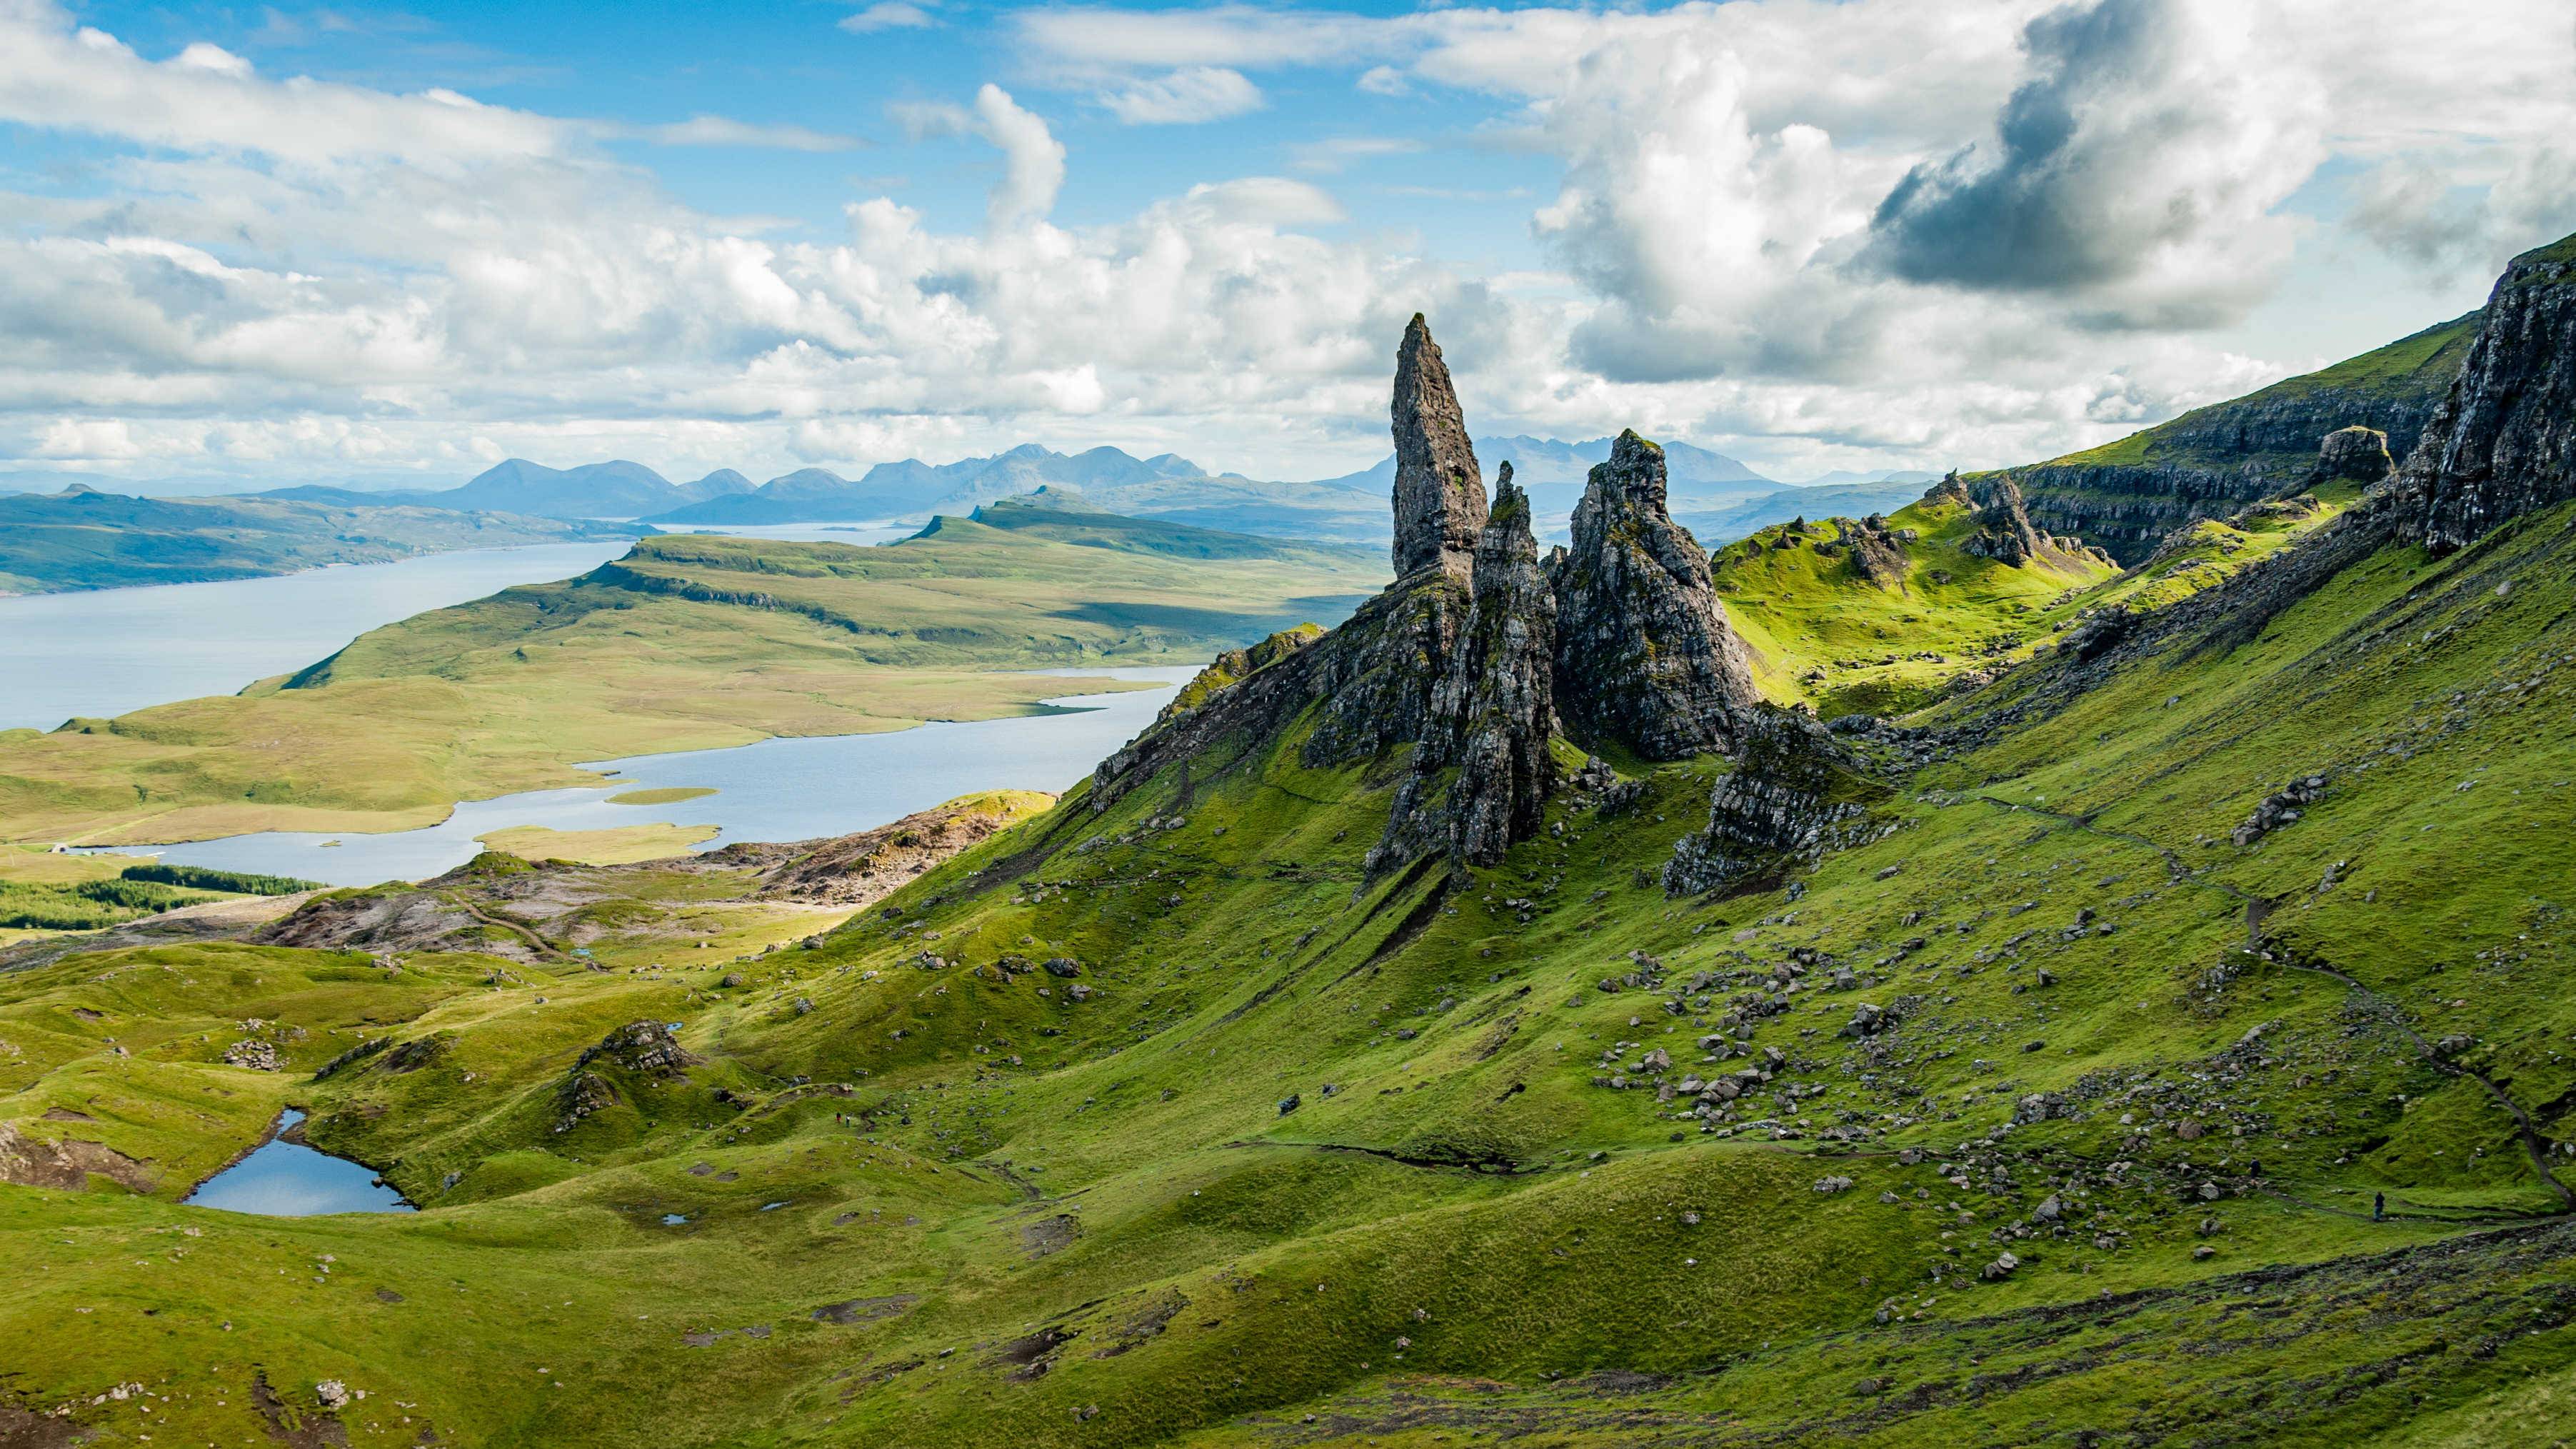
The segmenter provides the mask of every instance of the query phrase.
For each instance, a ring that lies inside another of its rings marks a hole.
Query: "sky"
[[[1477,433],[1593,438],[1626,427],[1723,451],[1781,479],[1840,469],[1987,467],[2052,457],[2394,339],[2476,307],[2506,257],[2576,230],[2576,9],[2559,0],[1758,0],[1601,8],[1323,5],[994,6],[936,0],[280,7],[0,0],[0,479],[82,474],[114,486],[444,485],[511,455],[556,465],[629,457],[677,478],[971,456],[1022,443],[1170,452],[1259,478],[1333,477],[1383,456],[1393,350],[1411,313],[1428,314]]]

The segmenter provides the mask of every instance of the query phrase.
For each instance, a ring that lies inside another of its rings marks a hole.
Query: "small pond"
[[[362,1164],[330,1156],[289,1135],[307,1115],[292,1108],[283,1111],[269,1139],[235,1164],[209,1178],[185,1199],[184,1204],[259,1215],[300,1216],[354,1212],[415,1212],[396,1190],[377,1181],[374,1171]]]

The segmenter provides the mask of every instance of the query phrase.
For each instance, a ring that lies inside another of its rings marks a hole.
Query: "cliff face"
[[[1649,760],[1669,760],[1730,748],[1733,715],[1758,699],[1745,646],[1729,624],[1714,591],[1706,553],[1668,514],[1665,463],[1661,449],[1630,431],[1616,439],[1610,459],[1593,469],[1572,520],[1572,546],[1553,570],[1559,609],[1556,666],[1560,712],[1573,738],[1588,745],[1617,744]]]
[[[2576,237],[2514,259],[2489,297],[2484,324],[2417,449],[2409,456],[2388,504],[2401,535],[2443,553],[2465,546],[2501,523],[2576,496]]]
[[[2011,471],[2036,527],[2050,534],[2080,536],[2128,566],[2141,562],[2167,533],[2199,519],[2228,516],[2251,504],[2307,484],[2325,436],[2351,426],[2377,430],[2394,460],[2405,460],[2419,443],[2482,322],[2475,312],[2313,374],[2284,381],[2243,398],[2202,408],[2102,448]]]

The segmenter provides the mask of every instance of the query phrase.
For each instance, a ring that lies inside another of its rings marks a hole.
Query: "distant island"
[[[655,530],[632,524],[380,503],[340,503],[265,497],[145,498],[74,485],[58,493],[0,495],[0,596],[262,577],[339,564],[376,563],[441,552],[642,536]]]

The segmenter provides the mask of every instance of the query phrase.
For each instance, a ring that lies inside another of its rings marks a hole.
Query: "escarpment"
[[[2138,564],[2172,531],[2202,519],[2221,518],[2309,483],[2321,439],[2344,428],[2361,427],[2383,434],[2390,458],[2401,464],[2417,449],[2484,318],[2474,312],[2312,374],[2286,380],[2243,398],[2204,407],[2100,448],[2013,471],[2033,522],[2046,532],[2084,537],[2126,565]]]
[[[2410,455],[2387,504],[2402,536],[2440,553],[2456,550],[2510,519],[2576,497],[2576,237],[2516,257],[2492,291],[2478,334],[2417,449]]]

